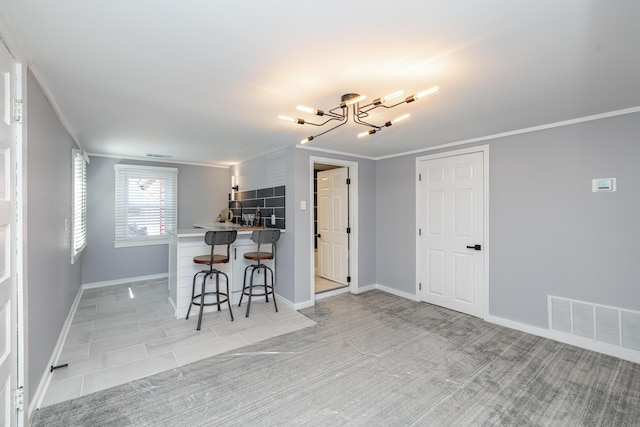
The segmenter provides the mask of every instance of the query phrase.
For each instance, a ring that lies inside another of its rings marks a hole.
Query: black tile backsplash
[[[262,219],[259,225],[274,228],[285,229],[285,186],[279,186],[239,192],[235,192],[235,200],[242,204],[242,213],[247,214],[256,214],[259,207]],[[234,215],[234,221],[238,221],[240,214],[240,206],[234,201],[229,200],[229,205]],[[271,225],[271,216],[274,213],[276,217],[276,225]],[[228,194],[230,199],[232,195]]]

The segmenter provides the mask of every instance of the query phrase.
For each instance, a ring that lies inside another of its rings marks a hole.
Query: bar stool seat
[[[230,316],[232,321],[234,320],[230,301],[229,282],[229,278],[227,274],[213,266],[217,264],[228,263],[230,259],[230,246],[236,240],[237,234],[236,230],[230,231],[206,231],[204,242],[212,248],[210,254],[204,255],[198,255],[193,258],[194,263],[199,264],[208,265],[210,269],[200,271],[195,274],[193,278],[191,302],[186,317],[188,319],[192,305],[200,306],[196,330],[200,330],[204,306],[209,306],[216,305],[221,312],[221,304],[227,302]],[[215,284],[215,290],[206,291],[206,284],[207,278],[213,278],[214,274],[216,279]],[[226,280],[226,292],[220,292],[219,275],[225,276]],[[226,255],[218,254],[214,254],[215,246],[226,245]],[[196,295],[196,282],[199,275],[203,274],[200,293]],[[215,302],[206,302],[205,297],[209,295],[215,295]]]
[[[252,297],[257,296],[264,296],[266,302],[269,302],[269,295],[273,296],[274,307],[276,312],[278,312],[274,289],[275,289],[274,276],[273,269],[263,263],[264,260],[275,260],[276,242],[280,239],[280,229],[271,229],[267,230],[254,230],[250,239],[257,244],[257,251],[244,253],[244,258],[256,263],[250,265],[245,268],[242,292],[238,306],[240,308],[242,301],[244,295],[248,296],[247,309],[245,317],[249,317]],[[254,276],[257,271],[259,275],[261,270],[264,275],[264,284],[254,284]],[[262,245],[271,244],[271,252],[261,250]],[[271,284],[268,283],[267,276],[267,270],[270,274]],[[247,275],[250,271],[249,283],[247,285]]]

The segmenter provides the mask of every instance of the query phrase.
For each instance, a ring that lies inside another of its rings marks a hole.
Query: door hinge
[[[349,185],[351,184],[351,179],[349,178],[346,179],[346,184]]]
[[[351,228],[349,227],[347,227],[346,232],[348,234],[352,233],[351,232]]]
[[[350,283],[351,281],[351,276],[347,276],[347,283]]]
[[[16,123],[22,124],[23,112],[23,100],[21,99],[14,99],[13,106],[13,121],[18,122]]]
[[[16,389],[14,397],[14,405],[16,410],[19,411],[24,411],[24,387],[21,386]]]
[[[418,176],[418,181],[421,181],[421,172]]]
[[[419,230],[419,236],[421,236],[421,228],[419,228],[418,232]]]
[[[420,292],[422,289],[422,285],[423,284],[419,283],[419,288]]]

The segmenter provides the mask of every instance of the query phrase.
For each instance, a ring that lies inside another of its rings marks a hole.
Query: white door
[[[417,250],[418,277],[420,300],[472,315],[482,317],[485,311],[484,296],[484,254],[483,250],[484,228],[484,187],[483,152],[472,153],[417,161],[418,173],[417,212],[419,232]]]
[[[320,172],[317,176],[318,234],[318,275],[329,280],[342,284],[347,286],[348,264],[348,239],[347,228],[348,206],[348,187],[347,183],[348,173],[348,168],[343,167]]]
[[[19,415],[16,411],[13,400],[14,392],[17,388],[17,317],[15,300],[16,288],[16,185],[16,145],[18,124],[14,124],[12,113],[17,85],[15,63],[4,45],[0,41],[0,417],[2,425],[13,426],[17,424]]]

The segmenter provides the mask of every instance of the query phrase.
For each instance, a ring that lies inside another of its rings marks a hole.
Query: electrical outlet
[[[271,225],[275,225],[276,223],[276,218],[275,214],[272,214],[271,217]]]

